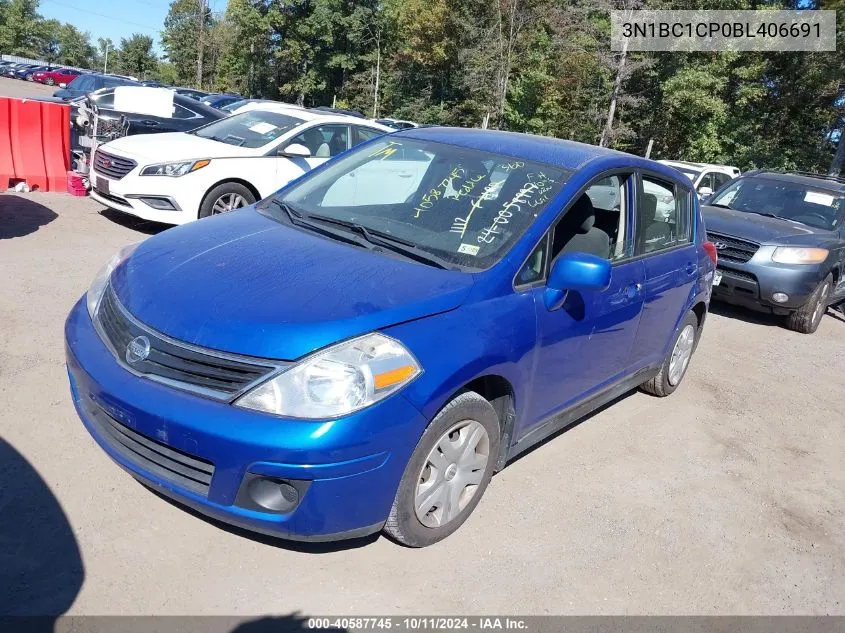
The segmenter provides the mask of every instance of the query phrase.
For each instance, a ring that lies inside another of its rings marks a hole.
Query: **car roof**
[[[824,189],[831,192],[841,193],[845,193],[845,178],[808,173],[796,172],[779,172],[760,169],[744,173],[743,177],[755,176],[762,177],[772,180],[777,180],[819,189]]]
[[[366,119],[362,119],[353,116],[316,111],[296,106],[289,106],[285,107],[284,104],[254,104],[258,107],[252,107],[247,109],[239,110],[238,114],[249,112],[270,112],[284,114],[301,119],[305,122],[316,121],[321,121],[327,123],[338,123],[349,124],[353,123],[381,130],[387,133],[395,131],[393,129]]]
[[[710,170],[715,170],[727,173],[738,173],[741,171],[736,167],[732,166],[706,163],[699,163],[687,161],[666,160],[662,159],[657,162],[677,168],[692,168],[699,171]]]
[[[427,140],[462,146],[479,150],[519,157],[560,166],[569,169],[576,169],[594,159],[605,157],[625,158],[629,163],[642,167],[654,166],[656,162],[619,151],[573,141],[522,133],[476,129],[444,127],[443,126],[410,128],[396,132],[396,136]]]

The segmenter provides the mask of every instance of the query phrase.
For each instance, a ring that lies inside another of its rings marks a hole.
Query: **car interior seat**
[[[662,248],[670,243],[672,239],[672,231],[670,226],[661,215],[658,215],[657,202],[657,196],[653,194],[644,194],[642,200],[642,211],[640,215],[646,230],[642,233],[643,237],[643,252],[651,252]]]
[[[575,252],[582,252],[595,255],[603,258],[608,258],[610,254],[610,239],[607,233],[596,226],[596,215],[591,200],[585,193],[576,202],[565,214],[555,229],[552,253],[555,258],[561,254]]]

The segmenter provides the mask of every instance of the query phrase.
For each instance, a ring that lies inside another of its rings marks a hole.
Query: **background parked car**
[[[242,96],[231,94],[210,94],[199,101],[205,104],[218,109],[222,109],[226,106],[237,102],[244,101]]]
[[[55,91],[53,96],[65,100],[69,100],[87,95],[87,94],[103,88],[111,88],[123,85],[138,85],[137,82],[121,77],[106,75],[95,73],[81,75],[69,83],[65,88]]]
[[[100,118],[106,120],[116,120],[123,116],[127,117],[129,124],[129,135],[175,132],[185,132],[207,124],[222,118],[225,114],[190,98],[176,94],[173,97],[173,112],[171,117],[161,117],[135,113],[118,111],[114,109],[114,88],[105,88],[88,95],[88,99],[98,107]]]
[[[732,179],[738,177],[741,173],[738,168],[731,166],[678,161],[661,160],[657,162],[676,168],[693,181],[694,187],[700,198],[705,197],[715,192]]]
[[[375,122],[399,130],[420,127],[417,123],[409,121],[393,119],[391,118],[381,118],[379,119],[375,119]]]
[[[25,69],[19,70],[16,74],[16,78],[23,80],[29,81],[33,81],[33,75],[35,72],[51,70],[56,68],[55,66],[43,65],[36,65]]]
[[[766,172],[761,170],[747,173],[733,181],[706,202],[703,211],[708,237],[715,245],[718,253],[718,268],[714,281],[713,298],[762,311],[786,316],[786,327],[802,333],[815,333],[827,307],[845,298],[845,179],[811,174]]]
[[[390,129],[371,122],[340,115],[329,115],[305,109],[290,109],[278,104],[274,110],[254,110],[226,117],[224,113],[193,101],[193,106],[211,109],[220,120],[188,133],[120,138],[100,146],[94,158],[91,176],[93,198],[109,207],[146,219],[171,224],[180,224],[246,206],[272,193],[288,182],[361,142],[388,133]]]
[[[21,63],[17,63],[7,67],[4,71],[4,75],[10,78],[21,78],[18,76],[18,72],[23,72],[38,65],[37,64]]]
[[[176,94],[191,98],[197,101],[201,100],[209,95],[209,93],[199,90],[181,87],[172,88]]]
[[[32,75],[33,82],[34,81],[51,86],[56,85],[67,85],[83,73],[77,70],[64,68],[57,68],[59,69],[35,71]]]

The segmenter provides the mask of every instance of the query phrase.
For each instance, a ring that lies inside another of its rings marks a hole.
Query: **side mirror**
[[[279,156],[294,158],[304,158],[311,157],[311,153],[309,149],[303,145],[295,143],[287,146],[279,152]]]
[[[698,195],[701,200],[713,194],[712,188],[705,186],[698,188]]]
[[[553,262],[544,293],[544,302],[548,310],[556,310],[562,306],[569,291],[604,291],[610,286],[612,267],[608,260],[594,255],[578,252],[574,252],[559,256]]]

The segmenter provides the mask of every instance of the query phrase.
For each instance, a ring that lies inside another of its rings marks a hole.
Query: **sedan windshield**
[[[845,211],[845,198],[840,194],[811,187],[795,182],[759,177],[745,177],[736,180],[707,204],[714,206],[722,206],[738,211],[761,214],[801,223],[817,228],[832,229],[840,222]]]
[[[561,189],[571,172],[551,165],[434,142],[395,137],[381,139],[350,152],[280,193],[275,202],[315,223],[325,219],[335,226],[344,225],[366,235],[368,231],[411,248],[433,255],[440,261],[465,269],[478,270],[491,266],[503,257]],[[279,205],[267,204],[264,212],[279,216]]]
[[[273,141],[303,122],[303,119],[284,114],[272,112],[251,111],[230,116],[198,129],[192,132],[198,136],[210,139],[231,145],[249,148],[259,148]]]

